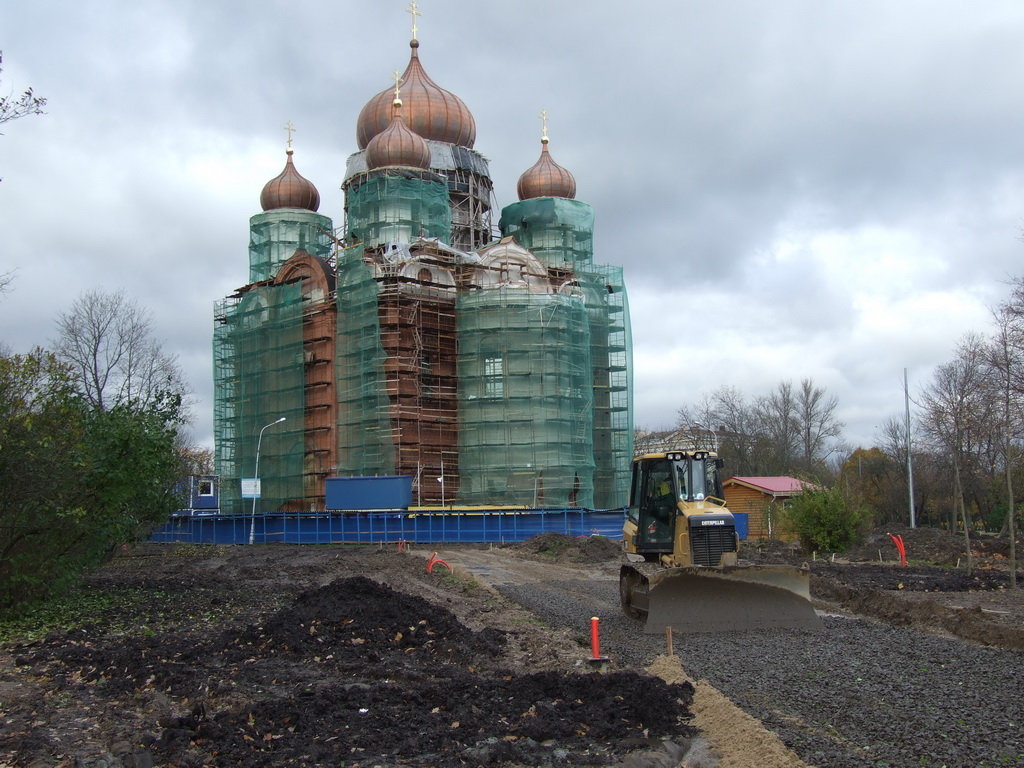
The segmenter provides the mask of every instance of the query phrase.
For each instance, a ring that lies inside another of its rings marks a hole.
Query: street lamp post
[[[263,432],[268,428],[275,425],[286,421],[286,417],[282,417],[262,427],[259,433],[256,452],[254,479],[259,480],[259,461],[261,444]],[[254,538],[255,520],[257,496],[253,495],[249,544],[254,544]]]

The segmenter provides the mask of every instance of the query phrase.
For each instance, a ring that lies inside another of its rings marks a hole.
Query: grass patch
[[[9,644],[35,641],[55,632],[65,633],[74,629],[102,625],[104,632],[138,632],[145,629],[137,624],[138,613],[151,613],[155,602],[160,603],[167,599],[167,595],[148,589],[133,588],[113,590],[79,588],[59,597],[30,606],[16,616],[0,620],[0,643]]]

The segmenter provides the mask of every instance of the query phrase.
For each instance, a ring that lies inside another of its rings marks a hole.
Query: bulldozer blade
[[[645,618],[644,632],[648,634],[662,633],[667,625],[678,633],[714,633],[772,628],[821,629],[821,623],[810,602],[808,570],[789,566],[738,566],[718,568],[691,567],[667,569],[644,575],[637,572],[634,608],[639,618]]]

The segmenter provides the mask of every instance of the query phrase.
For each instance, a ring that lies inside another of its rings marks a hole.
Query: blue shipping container
[[[335,477],[326,479],[326,509],[331,510],[357,510],[408,509],[412,500],[412,476],[402,476],[354,477]]]

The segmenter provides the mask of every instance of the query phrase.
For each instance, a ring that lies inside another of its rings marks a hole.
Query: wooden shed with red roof
[[[788,476],[756,477],[736,477],[723,481],[723,490],[728,508],[734,513],[747,515],[747,539],[781,538],[781,534],[778,524],[778,517],[787,500],[802,493],[805,488],[816,488],[814,484]]]

